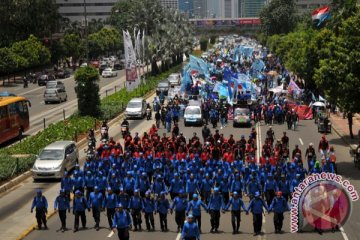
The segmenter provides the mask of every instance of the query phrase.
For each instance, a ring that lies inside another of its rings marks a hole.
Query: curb
[[[37,224],[34,223],[20,234],[16,239],[17,240],[21,240],[23,239],[36,229],[37,225]],[[109,121],[109,127],[115,125],[118,121],[124,117],[124,112],[123,112],[113,119]],[[153,90],[143,96],[144,99],[148,99],[149,97],[155,93],[155,90]],[[53,210],[46,216],[47,220],[49,219],[57,213],[58,212]],[[85,138],[77,142],[77,146],[80,146],[84,144],[88,140]],[[31,176],[31,171],[28,171],[25,173],[21,175],[29,174],[29,176],[23,177],[23,179],[18,181],[18,183],[19,183],[24,180],[28,177]],[[97,130],[96,133],[97,135],[99,132],[99,130]],[[16,185],[17,184],[10,186],[12,187]],[[5,184],[6,185],[9,183]],[[1,194],[1,189],[0,192]]]
[[[25,238],[27,236],[33,231],[36,229],[37,225],[37,224],[33,223],[35,224],[33,224],[20,234],[16,239],[17,240],[21,240]],[[48,213],[48,215],[46,217],[47,220],[53,216],[58,212],[53,210],[52,212]]]
[[[28,171],[20,175],[6,183],[0,186],[0,194],[5,192],[9,190],[25,180],[26,179],[31,176],[31,171]]]
[[[349,143],[349,141],[342,135],[344,134],[340,132],[343,132],[341,131],[335,127],[334,126],[332,123],[332,131],[333,129],[335,133],[343,140],[345,144],[349,146],[351,148],[352,148],[351,145],[353,144]]]

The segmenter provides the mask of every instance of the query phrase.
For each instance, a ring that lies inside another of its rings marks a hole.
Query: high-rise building
[[[237,18],[238,16],[238,0],[218,0],[220,3],[220,14],[219,18]]]
[[[221,6],[221,1],[217,0],[207,0],[207,17],[210,18],[219,18],[221,15],[221,10],[220,12]]]
[[[306,13],[308,13],[314,10],[315,9],[325,5],[330,5],[332,2],[332,0],[296,0],[295,2],[297,6],[297,10],[299,15]]]
[[[208,12],[207,5],[207,0],[193,0],[194,16],[194,18],[207,18],[207,10]]]
[[[180,11],[184,13],[189,17],[192,18],[194,14],[194,0],[178,0],[178,6]]]
[[[238,0],[238,5],[239,17],[244,18],[260,17],[259,16],[259,14],[261,10],[265,5],[268,1],[266,0]]]
[[[56,3],[59,8],[58,9],[59,12],[63,17],[68,18],[72,21],[84,21],[84,0],[56,0]],[[114,5],[118,0],[86,0],[86,6],[87,18],[88,20],[95,19],[105,19],[110,16],[111,10]]]
[[[160,0],[161,5],[166,8],[179,9],[179,0]]]

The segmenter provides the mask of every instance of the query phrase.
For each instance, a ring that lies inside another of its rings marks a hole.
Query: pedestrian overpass
[[[237,28],[240,30],[259,30],[261,25],[261,22],[259,18],[227,18],[221,19],[215,18],[217,19],[191,19],[189,20],[195,28],[216,29],[233,28]]]

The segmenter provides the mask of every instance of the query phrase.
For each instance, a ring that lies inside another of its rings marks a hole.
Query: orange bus
[[[22,133],[29,129],[29,114],[28,105],[31,106],[30,102],[26,98],[18,96],[7,96],[5,97],[0,97],[0,144],[1,144],[9,140],[17,137],[21,137]]]

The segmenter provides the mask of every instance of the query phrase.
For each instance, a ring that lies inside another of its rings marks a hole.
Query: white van
[[[191,124],[195,125],[196,124],[202,125],[203,123],[202,114],[201,105],[200,101],[192,101],[190,100],[188,105],[185,109],[184,116],[184,125],[187,126]]]

